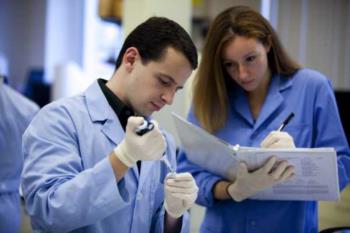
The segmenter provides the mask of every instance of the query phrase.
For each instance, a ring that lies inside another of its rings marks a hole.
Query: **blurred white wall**
[[[340,90],[350,90],[350,1],[346,0],[336,0],[332,1],[326,0],[305,0],[283,1],[271,1],[273,7],[272,18],[274,24],[282,42],[291,56],[305,66],[316,69],[326,74],[333,82],[335,89]]]
[[[79,94],[83,91],[88,88],[88,87],[95,79],[90,78],[81,68],[82,67],[73,62],[66,62],[56,65],[55,64],[53,75],[54,78],[52,82],[51,96],[52,100],[57,100],[61,98],[68,97]]]
[[[25,80],[26,79],[30,68],[42,67],[44,63],[44,47],[46,15],[45,16],[46,1],[38,0],[27,0],[23,1],[13,0],[0,0],[0,51],[6,58],[8,62],[8,74],[10,85],[17,89],[21,89]]]
[[[80,66],[82,65],[83,57],[83,52],[84,43],[83,33],[85,1],[81,0],[59,0],[61,1],[53,0],[47,0],[46,17],[47,18],[45,34],[45,80],[50,83],[54,80],[54,71],[56,66],[68,62],[73,62]]]

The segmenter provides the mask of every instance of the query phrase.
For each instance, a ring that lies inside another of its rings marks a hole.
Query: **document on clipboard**
[[[339,200],[340,196],[336,151],[332,148],[304,148],[282,149],[272,149],[249,147],[241,147],[238,145],[232,145],[212,135],[199,127],[192,124],[176,114],[172,113],[176,128],[180,141],[189,161],[201,167],[205,170],[229,180],[234,180],[235,175],[240,161],[244,161],[247,165],[249,170],[255,170],[265,163],[269,157],[275,155],[278,160],[286,160],[295,167],[295,176],[293,180],[280,184],[268,189],[261,191],[250,199],[267,200]]]

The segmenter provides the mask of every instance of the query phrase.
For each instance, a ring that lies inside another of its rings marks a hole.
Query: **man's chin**
[[[135,111],[136,114],[140,116],[148,117],[152,115],[154,111]]]

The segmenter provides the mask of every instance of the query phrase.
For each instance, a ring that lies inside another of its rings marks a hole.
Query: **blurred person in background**
[[[17,233],[20,229],[21,217],[19,188],[20,184],[20,178],[23,165],[22,146],[22,135],[33,117],[38,110],[39,109],[37,105],[26,98],[4,83],[4,77],[7,77],[7,69],[5,59],[3,56],[0,60],[0,231],[8,233]]]

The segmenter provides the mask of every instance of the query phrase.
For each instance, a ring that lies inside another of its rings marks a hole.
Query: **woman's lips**
[[[241,83],[244,85],[248,85],[254,82],[254,80],[248,80],[250,81],[245,81]]]

